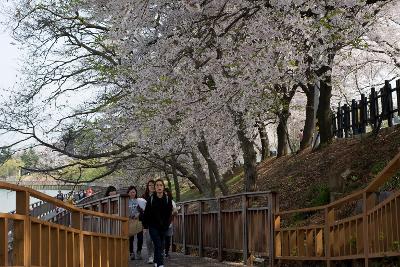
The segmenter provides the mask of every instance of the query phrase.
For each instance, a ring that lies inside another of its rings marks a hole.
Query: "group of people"
[[[163,180],[159,179],[155,181],[153,180],[147,181],[145,193],[139,199],[137,189],[134,185],[127,188],[127,193],[129,196],[128,207],[129,219],[129,251],[131,260],[138,260],[142,259],[141,253],[144,239],[145,240],[148,253],[148,264],[154,264],[155,267],[164,267],[164,256],[169,258],[169,252],[171,244],[171,238],[173,234],[172,216],[178,212],[170,190],[165,187]],[[106,196],[110,196],[117,193],[116,188],[111,186],[107,189]],[[134,246],[135,236],[137,240],[136,253],[134,251]]]
[[[61,190],[59,190],[57,195],[56,196],[57,199],[62,201],[66,201],[70,204],[74,204],[75,201],[78,201],[84,198],[93,194],[93,190],[90,186],[85,192],[85,190],[81,190],[78,192],[71,191],[65,195],[63,194]]]

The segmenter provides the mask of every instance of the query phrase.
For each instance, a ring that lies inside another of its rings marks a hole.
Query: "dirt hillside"
[[[370,180],[400,151],[400,125],[390,128],[382,129],[377,137],[367,134],[361,138],[341,139],[337,139],[328,147],[315,151],[308,150],[299,154],[278,158],[269,159],[260,163],[258,167],[259,177],[257,184],[259,190],[273,190],[280,193],[281,208],[298,208],[317,205],[325,198],[324,193],[329,196],[328,182],[330,178],[339,179],[342,185],[339,193],[346,194],[367,185]],[[238,181],[231,185],[232,193],[240,192],[243,187],[242,179],[234,179]],[[386,186],[385,190],[392,190],[394,186],[399,186],[399,176],[396,181]]]

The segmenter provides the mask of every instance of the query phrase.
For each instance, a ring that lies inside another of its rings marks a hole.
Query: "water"
[[[2,189],[0,189],[0,213],[7,213],[13,210],[15,210],[16,204],[16,200],[15,195],[16,197],[15,191],[11,191]],[[58,191],[59,190],[37,190],[39,191],[50,196],[56,197],[55,196],[57,195]],[[32,197],[31,196],[30,201],[31,204],[40,201],[37,199]],[[62,193],[65,194],[71,191],[67,190],[61,190]]]

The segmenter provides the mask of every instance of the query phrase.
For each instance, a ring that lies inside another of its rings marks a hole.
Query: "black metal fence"
[[[367,130],[367,126],[371,126],[372,129],[379,130],[383,121],[387,120],[389,128],[394,125],[394,115],[397,113],[400,117],[400,110],[399,106],[400,102],[400,79],[396,81],[396,87],[393,89],[389,81],[385,81],[385,85],[378,91],[374,88],[371,89],[368,99],[365,94],[361,94],[361,99],[357,101],[358,100],[353,99],[351,105],[345,104],[337,108],[337,110],[332,117],[333,134],[338,138],[346,138],[355,135],[366,133]],[[396,98],[396,109],[394,105],[394,98]]]

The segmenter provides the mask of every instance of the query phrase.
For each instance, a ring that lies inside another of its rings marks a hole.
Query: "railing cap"
[[[208,198],[203,198],[179,202],[178,201],[177,205],[183,205],[191,203],[202,202],[214,200],[219,201],[217,200],[222,200],[232,198],[237,198],[243,196],[256,196],[260,195],[277,194],[277,192],[275,191],[258,191],[256,192],[247,192],[241,193],[225,196],[216,197]]]

